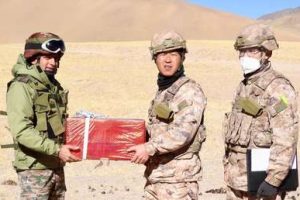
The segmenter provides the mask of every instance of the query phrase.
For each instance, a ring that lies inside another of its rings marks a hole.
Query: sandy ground
[[[155,92],[157,71],[148,51],[149,42],[105,42],[101,43],[69,43],[66,54],[62,60],[60,69],[57,77],[65,87],[70,90],[69,112],[72,116],[76,111],[83,110],[100,113],[114,117],[146,119],[148,105]],[[207,128],[207,139],[200,154],[203,162],[203,179],[200,183],[199,198],[207,200],[220,200],[225,199],[225,195],[213,191],[224,187],[223,176],[222,157],[224,149],[221,130],[221,126],[224,113],[229,110],[233,92],[241,78],[241,74],[237,58],[237,53],[233,50],[232,41],[188,41],[189,52],[186,57],[185,66],[186,74],[200,83],[208,99],[205,121]],[[91,199],[101,199],[105,200],[124,199],[138,200],[143,198],[143,187],[145,183],[143,176],[144,167],[125,161],[96,160],[96,161],[87,160],[82,162],[67,164],[65,168],[67,189],[66,199],[70,200]],[[279,50],[274,52],[272,60],[274,68],[279,70],[288,76],[294,84],[295,88],[299,91],[300,87],[299,73],[300,57],[300,43],[294,43],[282,42]],[[11,165],[13,158],[13,149],[0,149],[0,200],[17,199],[19,191],[17,177]],[[0,110],[5,110],[5,101],[6,83],[11,79],[10,70],[23,48],[22,44],[10,44],[8,45],[0,45],[0,86]],[[6,116],[0,116],[0,144],[12,143],[12,139],[7,129]],[[289,194],[288,199],[300,199],[300,190]]]

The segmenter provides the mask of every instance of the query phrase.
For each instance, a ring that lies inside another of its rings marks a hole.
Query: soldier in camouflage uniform
[[[64,53],[65,49],[63,40],[55,34],[38,32],[31,35],[26,41],[24,54],[20,55],[17,62],[13,67],[12,72],[14,79],[8,83],[7,98],[7,107],[8,121],[15,145],[15,160],[13,164],[17,172],[21,189],[21,199],[64,199],[64,195],[66,190],[63,167],[66,163],[80,160],[71,154],[71,150],[78,150],[76,146],[63,145],[64,123],[67,116],[67,91],[63,89],[55,77],[59,64],[60,60]]]
[[[186,200],[191,199],[195,200],[198,199],[198,182],[201,177],[200,173],[202,169],[199,154],[202,142],[205,140],[205,129],[203,123],[203,117],[206,104],[206,98],[199,84],[184,75],[184,68],[183,63],[187,50],[185,40],[177,33],[173,31],[169,31],[154,35],[150,49],[151,53],[159,72],[157,82],[158,86],[158,90],[155,97],[152,101],[148,112],[149,120],[147,131],[149,138],[148,142],[144,144],[131,147],[128,151],[134,151],[135,153],[132,159],[133,163],[145,163],[146,167],[145,176],[147,180],[145,188],[145,197],[150,200],[159,199],[161,200],[170,199]]]
[[[226,152],[224,159],[224,176],[227,187],[227,200],[248,199],[284,199],[285,192],[280,190],[280,186],[287,175],[296,152],[298,129],[298,123],[296,97],[297,95],[294,88],[289,80],[282,74],[272,69],[269,59],[272,55],[272,51],[279,47],[273,33],[268,26],[260,24],[256,24],[245,27],[237,37],[234,47],[239,53],[239,59],[245,79],[241,81],[236,91],[231,112],[226,114],[223,126],[224,130]],[[256,196],[247,192],[247,185],[246,150],[257,148],[270,148],[270,155],[266,178],[260,185]]]

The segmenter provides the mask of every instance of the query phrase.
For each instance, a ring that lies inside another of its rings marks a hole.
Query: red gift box
[[[134,154],[132,152],[128,153],[127,150],[130,146],[145,143],[146,137],[145,125],[145,121],[140,119],[124,119],[102,118],[95,118],[73,117],[69,117],[66,122],[66,132],[65,136],[66,144],[78,146],[80,147],[80,151],[71,152],[76,156],[82,159],[91,159],[108,158],[114,160],[130,160]]]

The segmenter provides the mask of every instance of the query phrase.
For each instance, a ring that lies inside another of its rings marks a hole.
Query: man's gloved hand
[[[260,185],[257,192],[257,196],[258,198],[263,197],[268,197],[275,196],[278,192],[278,188],[270,184],[265,181],[263,181]]]

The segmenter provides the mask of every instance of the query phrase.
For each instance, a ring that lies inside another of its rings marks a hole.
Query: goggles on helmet
[[[55,54],[60,52],[63,53],[65,52],[65,47],[64,42],[60,39],[53,38],[48,40],[47,40],[41,44],[37,43],[27,43],[25,46],[25,50],[28,49],[41,49],[45,51],[50,53],[54,53]]]
[[[56,53],[60,52],[64,53],[65,51],[65,47],[64,42],[60,39],[50,39],[42,43],[41,48],[46,51],[52,53]]]

